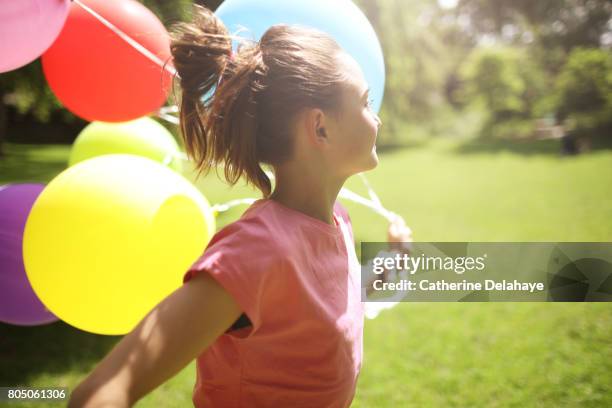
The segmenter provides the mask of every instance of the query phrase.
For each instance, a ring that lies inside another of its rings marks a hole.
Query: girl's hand
[[[381,251],[378,256],[387,256],[392,257],[394,252],[410,255],[412,249],[411,244],[413,240],[412,231],[406,224],[403,218],[399,215],[395,215],[395,218],[390,222],[387,233],[387,238],[389,245],[389,252]],[[380,275],[375,275],[373,272],[366,280],[366,295],[370,295],[373,291],[373,282],[378,279],[384,282],[389,282],[393,280],[397,277],[395,271],[386,270]]]
[[[392,252],[399,252],[402,254],[410,255],[412,251],[412,246],[411,244],[413,240],[412,231],[406,224],[404,218],[397,214],[394,214],[395,218],[390,222],[387,233],[389,245],[389,250]],[[383,275],[384,277],[383,281],[387,282],[396,278],[396,274],[392,273],[390,277],[389,271],[385,271]]]
[[[390,250],[396,250],[401,252],[410,253],[411,246],[402,243],[409,243],[413,242],[412,230],[407,226],[403,218],[399,215],[395,214],[395,219],[390,222],[387,233]]]

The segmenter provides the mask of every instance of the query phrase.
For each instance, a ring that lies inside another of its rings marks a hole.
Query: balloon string
[[[365,206],[387,219],[388,221],[392,221],[394,216],[393,213],[378,206],[367,199],[357,194],[346,188],[342,188],[340,192],[339,197]],[[246,198],[242,199],[236,199],[213,205],[212,208],[216,213],[227,211],[232,208],[239,205],[246,204],[250,205],[258,199],[255,198]]]
[[[227,211],[233,207],[244,204],[249,205],[255,202],[258,199],[252,198],[245,198],[243,199],[236,199],[228,201],[224,203],[214,204],[216,205],[211,206],[211,207],[213,211],[218,213]]]
[[[175,125],[179,125],[180,123],[179,119],[175,117],[165,113],[162,113],[160,110],[157,114],[158,117],[170,123]]]
[[[340,189],[339,198],[345,199],[362,205],[369,208],[386,219],[390,222],[394,221],[397,216],[396,214],[384,208],[382,204],[378,204],[368,199],[363,197],[347,188],[344,187]],[[246,199],[231,200],[227,202],[214,205],[213,209],[218,212],[224,212],[238,205],[245,204],[251,204],[258,199],[253,198],[244,198]],[[266,170],[266,175],[272,180],[274,180],[274,174]],[[185,160],[185,158],[180,156],[177,156]]]
[[[386,219],[390,222],[394,221],[398,215],[388,210],[381,205],[379,205],[368,199],[363,197],[356,193],[344,187],[340,190],[339,197],[362,205],[369,208]]]
[[[168,106],[160,108],[159,112],[165,114],[170,113],[178,113],[179,111],[179,109],[177,105],[170,105],[172,106]]]
[[[166,155],[162,163],[162,165],[167,166],[172,162],[176,155],[172,153]]]
[[[398,305],[400,301],[393,300],[391,301],[383,301],[377,300],[379,301],[371,301],[365,302],[365,311],[364,311],[366,318],[371,320],[377,318],[381,311],[391,309]],[[396,297],[394,296],[391,298],[393,299]],[[401,295],[404,296],[404,294]]]
[[[379,198],[369,183],[364,173],[360,173],[357,175],[359,175],[363,183],[368,191],[368,195],[370,196],[370,199],[378,205],[382,207],[382,204]]]
[[[124,32],[122,31],[102,16],[79,0],[73,0],[73,2],[79,6],[116,34],[127,43],[150,60],[167,71],[173,76],[177,75],[177,70],[173,67],[168,65],[162,60]]]

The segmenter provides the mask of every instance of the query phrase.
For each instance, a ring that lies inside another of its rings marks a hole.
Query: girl
[[[345,180],[353,174],[374,168],[378,162],[375,143],[381,121],[369,107],[367,87],[358,64],[327,35],[310,29],[279,25],[270,28],[258,42],[232,53],[231,38],[222,22],[209,11],[198,6],[193,23],[181,26],[170,46],[181,83],[181,129],[186,150],[202,172],[223,163],[227,180],[233,184],[243,177],[262,191],[264,198],[255,202],[237,221],[220,230],[184,277],[184,285],[156,306],[129,335],[125,336],[73,392],[69,407],[130,406],[197,358],[197,377],[192,400],[197,407],[348,407],[353,398],[362,359],[363,304],[361,300],[360,266],[355,255],[350,218],[335,200]],[[389,227],[389,241],[410,241],[410,231],[400,218]],[[274,191],[260,163],[271,165],[276,181]]]

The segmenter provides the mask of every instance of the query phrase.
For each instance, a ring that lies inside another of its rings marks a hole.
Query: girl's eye
[[[365,106],[370,109],[372,108],[373,103],[373,99],[368,99]]]

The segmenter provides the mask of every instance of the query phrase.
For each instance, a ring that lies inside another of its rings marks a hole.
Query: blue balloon
[[[276,24],[293,24],[311,27],[327,33],[333,37],[345,51],[349,53],[359,64],[364,74],[365,79],[370,88],[370,94],[374,111],[379,112],[383,97],[385,80],[385,68],[382,50],[374,29],[360,9],[351,0],[225,0],[217,10],[216,14],[224,23],[232,35],[238,32],[239,36],[258,41],[269,27]]]

